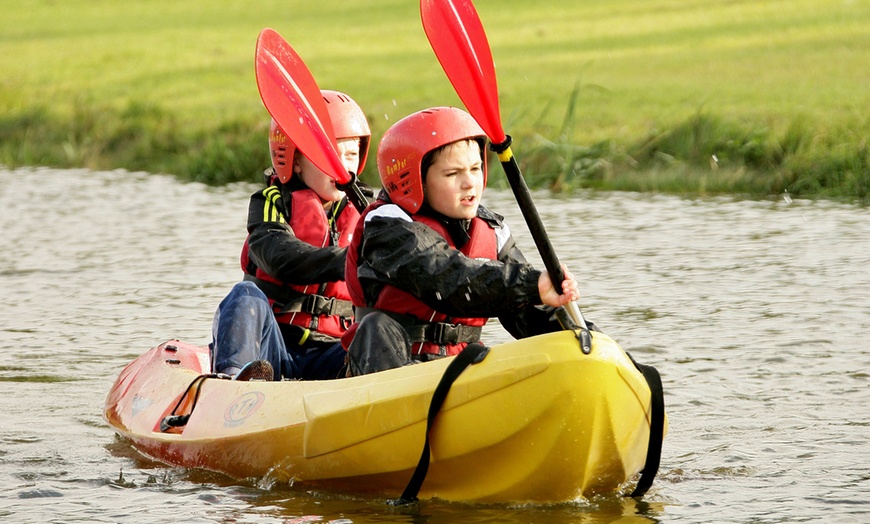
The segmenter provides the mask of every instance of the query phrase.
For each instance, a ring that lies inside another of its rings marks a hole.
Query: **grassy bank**
[[[870,119],[865,108],[870,107],[870,6],[866,0],[817,0],[741,2],[638,0],[616,3],[602,1],[529,3],[516,0],[476,0],[492,47],[498,73],[503,120],[530,184],[562,190],[581,187],[704,194],[724,192],[763,196],[782,193],[867,200],[870,183]],[[295,47],[322,86],[350,93],[367,111],[376,139],[397,119],[422,107],[460,103],[436,61],[420,25],[417,2],[401,0],[229,3],[219,6],[200,0],[179,3],[166,0],[41,2],[9,0],[0,23],[4,51],[0,58],[0,164],[78,166],[166,172],[210,183],[256,179],[269,161],[265,141],[268,117],[258,96],[253,71],[254,44],[261,28],[274,27]],[[375,182],[374,162],[363,177]]]

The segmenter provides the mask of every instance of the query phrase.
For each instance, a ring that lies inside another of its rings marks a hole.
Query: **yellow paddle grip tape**
[[[498,154],[499,161],[503,163],[508,162],[510,161],[513,156],[512,151],[510,147],[507,148],[507,149]]]

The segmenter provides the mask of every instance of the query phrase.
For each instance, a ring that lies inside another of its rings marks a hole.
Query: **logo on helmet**
[[[276,143],[283,144],[287,142],[287,137],[276,127],[272,133],[271,140]]]
[[[397,172],[406,168],[408,164],[408,159],[406,158],[401,160],[394,160],[391,165],[386,166],[386,175],[391,176],[397,173]]]

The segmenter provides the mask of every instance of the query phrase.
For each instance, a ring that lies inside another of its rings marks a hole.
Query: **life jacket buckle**
[[[459,342],[459,331],[458,326],[446,323],[437,322],[429,324],[426,329],[426,339],[436,344],[442,345],[447,344],[455,344]]]
[[[328,298],[320,295],[308,294],[303,300],[301,310],[306,313],[313,315],[325,315],[330,316],[334,314],[335,304],[335,298]]]

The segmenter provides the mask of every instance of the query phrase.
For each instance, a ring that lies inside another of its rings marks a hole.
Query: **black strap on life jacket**
[[[407,332],[411,343],[429,342],[439,345],[480,342],[483,327],[441,322],[422,323],[417,317],[369,307],[355,307],[355,317],[358,322],[368,314],[374,312],[380,312],[396,320]]]
[[[242,279],[252,282],[280,307],[279,314],[299,312],[310,314],[316,316],[322,315],[329,316],[337,315],[342,317],[351,318],[353,314],[353,307],[350,301],[320,295],[303,293],[289,287],[269,282],[246,273]]]
[[[460,324],[453,324],[437,322],[432,323],[415,325],[406,328],[409,334],[412,343],[425,342],[430,342],[441,345],[450,344],[457,344],[461,342],[473,343],[474,342],[479,342],[483,329],[479,326],[471,326]]]
[[[426,436],[422,453],[417,466],[407,486],[399,499],[391,500],[387,503],[394,506],[402,506],[417,502],[417,496],[427,474],[430,460],[430,440],[429,436],[436,417],[453,383],[468,366],[481,362],[489,352],[489,348],[479,343],[472,343],[464,348],[447,367],[434,391],[430,404],[427,421]]]
[[[645,465],[641,472],[641,476],[635,488],[629,497],[638,498],[643,496],[651,486],[660,466],[661,452],[664,433],[664,414],[665,414],[662,382],[659,372],[652,366],[640,364],[633,359],[629,353],[629,357],[637,368],[643,375],[649,386],[651,394],[650,434]]]

